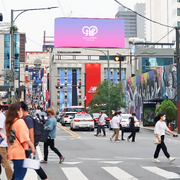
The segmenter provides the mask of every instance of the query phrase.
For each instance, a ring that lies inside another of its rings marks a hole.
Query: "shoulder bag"
[[[162,142],[158,140],[157,136],[155,136],[154,140],[154,144],[157,145],[161,143]]]

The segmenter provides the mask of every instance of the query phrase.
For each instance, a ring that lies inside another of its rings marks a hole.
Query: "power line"
[[[138,15],[147,20],[160,25],[165,27],[174,28],[175,28],[175,27],[163,24],[156,21],[150,19],[140,14],[135,11],[134,11],[131,9],[127,7],[118,1],[116,0],[114,1],[116,2],[123,7],[128,10]]]
[[[160,42],[160,41],[170,34],[174,29],[173,29],[170,31],[165,35],[158,41],[156,43]]]

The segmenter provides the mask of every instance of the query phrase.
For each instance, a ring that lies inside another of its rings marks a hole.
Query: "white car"
[[[131,130],[130,129],[129,125],[130,121],[129,123],[129,117],[131,117],[131,114],[122,114],[121,117],[122,115],[122,119],[121,124],[125,131]],[[141,131],[140,130],[140,122],[135,116],[135,127],[137,132]],[[109,128],[110,130],[113,129],[112,126],[112,122],[111,120]]]
[[[70,124],[71,122],[72,117],[76,116],[74,115],[78,113],[74,112],[67,112],[65,113],[64,113],[61,119],[61,121],[60,121],[63,126],[67,125],[65,124]]]
[[[77,129],[88,129],[94,131],[94,121],[91,116],[90,114],[84,113],[77,113],[79,114],[75,114],[75,116],[73,118],[71,117],[70,129],[72,130]]]

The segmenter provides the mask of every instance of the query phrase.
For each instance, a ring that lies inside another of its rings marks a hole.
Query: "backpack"
[[[42,122],[39,120],[35,118],[31,118],[33,119],[34,127],[34,140],[35,146],[37,146],[40,140],[41,136],[42,135],[44,130],[44,126]]]

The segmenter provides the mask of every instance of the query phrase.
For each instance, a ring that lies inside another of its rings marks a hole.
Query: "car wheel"
[[[70,125],[70,130],[74,130],[73,129]]]
[[[135,131],[137,132],[141,131],[140,130],[140,128]]]
[[[94,128],[91,128],[91,131],[94,131]]]
[[[65,123],[62,123],[62,126],[65,126]]]

